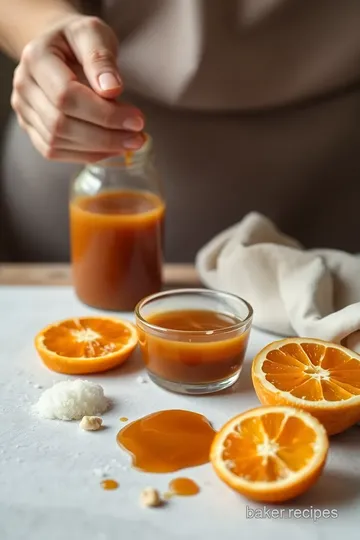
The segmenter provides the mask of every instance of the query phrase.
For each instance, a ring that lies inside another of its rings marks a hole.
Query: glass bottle
[[[71,252],[74,286],[78,298],[86,304],[99,309],[119,311],[132,311],[137,303],[143,298],[160,290],[162,285],[163,233],[165,205],[158,173],[154,164],[151,138],[147,135],[142,149],[86,166],[72,183],[70,201],[70,218]]]

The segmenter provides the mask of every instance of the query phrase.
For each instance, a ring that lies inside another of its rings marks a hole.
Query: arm
[[[20,58],[23,49],[27,43],[43,33],[50,27],[69,16],[76,14],[75,2],[68,0],[0,0],[0,48],[16,59]]]

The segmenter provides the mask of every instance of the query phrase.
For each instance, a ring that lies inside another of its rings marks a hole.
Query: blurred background
[[[196,74],[188,81],[179,77],[179,87],[171,84],[162,91],[162,71],[173,80],[172,65],[182,64],[183,36],[175,32],[174,51],[162,58],[163,44],[179,20],[170,16],[168,27],[163,20],[150,32],[151,54],[157,70],[145,59],[133,64],[127,41],[134,28],[133,19],[160,6],[183,5],[183,0],[108,0],[109,10],[103,15],[113,22],[120,3],[128,17],[119,18],[119,37],[124,46],[121,60],[130,92],[124,98],[140,107],[145,115],[147,129],[156,142],[156,159],[165,185],[168,221],[166,227],[166,258],[168,262],[192,262],[198,249],[222,230],[238,222],[246,213],[254,210],[268,216],[283,231],[299,240],[306,248],[325,247],[360,253],[359,233],[356,222],[360,192],[360,0],[345,0],[341,4],[335,0],[304,2],[300,0],[268,0],[184,1],[188,6],[198,3],[212,30],[204,33]],[[74,166],[44,161],[31,145],[30,140],[14,121],[6,149],[2,145],[0,152],[0,261],[25,262],[56,262],[68,260],[67,184],[62,180],[74,177]],[[4,142],[9,116],[13,63],[0,54],[0,144]],[[222,26],[235,22],[251,45],[237,71],[233,69],[239,47],[234,32],[229,34],[231,44],[229,62],[223,62],[224,55],[214,36],[226,47],[228,33]],[[132,77],[138,66],[146,66],[150,83],[131,85]],[[98,14],[102,0],[80,0],[84,12]],[[254,5],[254,18],[240,10],[238,19],[234,18],[234,8]],[[1,178],[1,163],[6,152],[7,174]],[[226,95],[234,99],[234,111],[229,115]],[[181,28],[189,29],[186,11]],[[142,51],[135,40],[135,51]],[[4,184],[6,178],[6,201]]]
[[[8,261],[12,259],[6,244],[9,242],[9,226],[5,227],[4,205],[5,203],[2,191],[3,182],[1,177],[2,173],[3,152],[4,148],[3,145],[5,132],[8,125],[9,118],[12,113],[10,102],[13,72],[17,64],[7,57],[0,51],[0,262]],[[84,14],[101,15],[101,4],[102,0],[74,0],[75,5],[79,7]]]
[[[11,88],[12,76],[15,64],[0,52],[0,147],[1,149],[8,118],[11,112],[10,103]],[[0,262],[6,260],[6,238],[3,217],[3,198],[1,192],[2,180],[0,177]],[[2,152],[0,152],[0,160],[2,160]],[[0,167],[0,176],[1,174],[1,165]]]
[[[9,97],[10,99],[12,74],[15,66],[12,61],[0,53],[0,139],[2,136],[4,127],[7,118],[10,112]]]

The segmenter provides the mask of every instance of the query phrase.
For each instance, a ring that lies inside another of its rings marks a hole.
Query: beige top
[[[104,17],[113,26],[121,41],[120,65],[127,87],[141,94],[167,104],[190,108],[218,110],[246,110],[277,106],[332,91],[360,78],[360,0],[104,0]]]
[[[164,181],[167,210],[166,231],[166,258],[173,261],[193,261],[197,251],[216,234],[237,222],[250,211],[257,211],[272,219],[282,230],[296,238],[307,247],[333,247],[360,252],[359,213],[360,185],[360,0],[89,0],[90,7],[103,6],[103,16],[114,28],[120,39],[119,63],[128,93],[124,97],[138,105],[145,114],[146,128],[153,136],[159,171]],[[29,139],[13,121],[4,151],[2,196],[7,205],[6,226],[12,234],[8,253],[17,260],[64,260],[68,255],[68,186],[66,180],[74,175],[74,166],[47,162],[34,150]],[[304,103],[305,99],[319,95],[323,98]],[[262,114],[246,114],[250,110],[260,110]],[[290,103],[301,103],[297,106],[281,107]]]

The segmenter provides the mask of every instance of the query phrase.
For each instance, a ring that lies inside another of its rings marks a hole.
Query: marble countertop
[[[86,378],[101,383],[114,406],[104,417],[105,429],[96,433],[82,432],[77,424],[42,420],[32,415],[31,408],[43,389],[67,377],[48,371],[41,363],[33,346],[34,335],[49,322],[68,317],[95,313],[77,301],[70,287],[1,286],[0,294],[0,540],[134,540],[139,537],[143,540],[214,539],[238,540],[250,538],[299,539],[336,539],[342,534],[349,540],[358,538],[360,499],[360,428],[354,428],[341,435],[332,438],[328,463],[320,480],[308,493],[289,504],[275,507],[284,510],[281,517],[271,516],[272,507],[250,502],[227,488],[216,476],[209,464],[182,472],[201,486],[201,493],[195,497],[174,498],[162,508],[146,509],[139,505],[140,490],[150,485],[164,492],[175,474],[145,474],[132,469],[129,456],[116,445],[116,435],[122,425],[118,418],[125,416],[132,420],[161,409],[179,408],[203,413],[217,429],[234,415],[259,404],[250,380],[250,362],[256,352],[275,337],[253,331],[243,371],[237,385],[224,393],[210,396],[192,397],[168,393],[148,381],[137,353],[128,363],[113,372]],[[120,483],[119,489],[107,492],[100,488],[101,474],[106,474]],[[326,518],[326,510],[333,510],[337,517]]]

